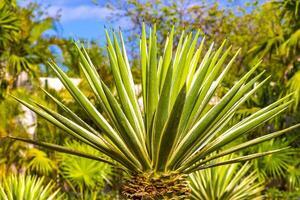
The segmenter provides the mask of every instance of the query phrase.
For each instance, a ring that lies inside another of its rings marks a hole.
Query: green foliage
[[[300,97],[300,71],[298,71],[291,77],[293,78],[290,78],[287,84],[287,91],[290,92],[294,92],[294,96],[293,94],[295,100],[295,104],[294,104],[292,109],[293,109],[294,113],[295,112],[297,111],[299,107]]]
[[[0,19],[0,43],[1,51],[3,47],[7,41],[12,41],[18,32],[20,27],[19,26],[19,21],[11,5],[1,2],[0,5],[0,14],[1,12]],[[0,56],[3,52],[2,50],[0,53]]]
[[[18,7],[15,11],[21,24],[20,30],[15,37],[13,41],[7,44],[4,57],[7,59],[7,71],[14,77],[24,71],[32,75],[38,71],[39,73],[38,64],[44,64],[48,57],[52,57],[49,47],[51,41],[41,36],[47,30],[52,28],[53,18],[47,18],[38,20],[34,20],[35,16],[36,18],[35,12],[38,8],[38,6],[34,4],[30,4],[28,8],[22,8]]]
[[[245,148],[276,136],[282,135],[284,131],[279,131],[268,136],[264,134],[287,127],[292,124],[299,122],[299,43],[299,2],[292,0],[284,0],[268,2],[256,1],[245,6],[219,6],[216,2],[208,4],[185,0],[177,1],[162,0],[126,1],[110,1],[110,8],[126,10],[115,15],[125,17],[133,23],[125,37],[130,41],[126,52],[122,39],[117,37],[108,42],[108,58],[104,58],[105,51],[94,41],[85,41],[79,51],[73,44],[73,40],[43,36],[45,31],[53,28],[53,23],[56,19],[48,17],[35,3],[22,8],[17,5],[15,0],[0,1],[0,136],[27,137],[26,129],[20,123],[21,111],[15,102],[6,98],[6,92],[17,86],[17,75],[26,70],[35,77],[50,57],[68,69],[67,76],[86,76],[79,87],[84,96],[72,98],[78,92],[56,66],[52,66],[55,70],[50,72],[47,64],[42,76],[51,76],[57,74],[63,79],[67,89],[59,92],[46,90],[51,94],[46,96],[38,92],[30,93],[30,97],[39,104],[40,108],[34,108],[43,116],[38,118],[37,129],[33,140],[25,140],[61,151],[66,152],[96,160],[87,162],[103,161],[115,166],[116,163],[98,153],[100,151],[119,162],[122,168],[139,174],[131,179],[138,190],[143,188],[143,179],[149,176],[150,185],[156,181],[158,176],[162,179],[171,179],[175,177],[173,173],[188,173],[197,164],[199,169],[216,166],[218,161],[209,159],[217,156],[210,153],[216,150],[221,157],[236,150],[242,150],[244,155],[237,159],[231,158],[230,162],[252,158],[252,154],[293,146],[280,154],[273,154],[254,161],[254,168],[266,182],[266,188],[275,187],[280,188],[270,197],[272,190],[266,191],[269,198],[279,199],[296,198],[299,187],[299,139],[283,136],[279,139],[269,141],[249,150]],[[86,189],[91,187],[79,180],[82,192],[78,193],[79,184],[62,176],[57,177],[54,165],[57,161],[55,156],[13,141],[0,140],[0,173],[27,169],[31,173],[43,174],[68,183],[65,190],[71,193],[70,198],[96,199],[102,197],[102,184],[95,183],[96,189]],[[241,88],[249,87],[242,101],[236,96],[231,98],[238,101],[226,107],[204,131],[196,130],[196,125],[202,126],[207,118],[206,114],[216,109],[228,94],[238,78],[252,69],[259,59],[263,58],[261,65],[249,78]],[[266,112],[265,107],[272,103],[271,111],[283,103],[288,102],[290,98],[274,104],[280,97],[293,92],[295,103],[288,109],[288,115],[276,117],[263,127],[234,135],[231,131],[247,124],[257,116]],[[61,145],[72,136],[84,141],[80,145],[91,145],[95,152],[48,144],[55,143]],[[147,24],[156,23],[156,30],[152,30],[148,37],[142,27],[142,20]],[[49,49],[52,44],[61,50],[62,58],[57,58],[56,53]],[[139,95],[133,92],[133,83],[142,85],[143,89]],[[261,85],[259,80],[267,78],[272,73],[270,84]],[[29,91],[18,91],[12,95],[26,97]],[[229,62],[231,66],[225,76],[222,72]],[[223,43],[224,37],[234,46],[227,49],[228,45]],[[52,116],[51,120],[56,126],[46,123],[44,117],[48,118]],[[191,92],[193,84],[199,86],[193,96]],[[136,37],[141,39],[139,55]],[[171,167],[170,161],[178,158],[178,162]],[[235,55],[238,47],[243,47],[239,55]],[[189,149],[182,144],[188,144],[190,138],[194,141],[189,144]],[[223,48],[209,48],[213,40],[214,46]],[[137,100],[143,100],[143,105],[137,104]],[[203,80],[195,83],[203,75]],[[267,73],[259,75],[265,69]],[[164,185],[168,181],[158,183]],[[194,34],[187,34],[190,30]],[[97,111],[91,116],[93,110]],[[190,119],[183,120],[185,116]],[[189,164],[190,168],[184,170]],[[230,61],[235,56],[234,62]]]
[[[25,7],[18,6],[15,1],[4,0],[0,2],[0,81],[0,98],[3,98],[5,93],[18,85],[17,82],[18,77],[21,72],[26,72],[29,77],[34,80],[40,71],[40,67],[46,63],[49,58],[54,58],[54,52],[51,51],[50,46],[55,44],[60,40],[65,40],[63,39],[56,39],[44,36],[45,31],[53,29],[53,24],[56,19],[47,15],[47,12],[42,11],[42,10],[38,4],[32,3]]]
[[[7,119],[5,120],[1,120],[0,123],[0,136],[4,136],[9,134],[10,132],[10,131],[19,129],[21,132],[23,127],[19,126],[17,121],[16,116],[21,114],[20,106],[10,99],[6,99],[5,101],[0,101],[0,118],[3,119]]]
[[[20,27],[19,26],[19,21],[11,5],[1,1],[0,4],[0,56],[0,102],[3,97],[4,99],[4,93],[7,89],[8,81],[4,80],[5,74],[5,66],[6,62],[2,57],[5,52],[8,43],[14,40],[14,36],[18,33]]]
[[[283,188],[291,192],[299,191],[300,183],[299,163],[298,158],[299,151],[295,148],[291,148],[287,151],[285,151],[280,154],[275,154],[266,156],[253,161],[255,167],[254,169],[259,175],[261,180],[265,181],[268,187],[274,187]],[[270,150],[280,148],[288,147],[292,141],[285,138],[280,139],[273,139],[269,141],[265,142],[258,146],[258,151],[262,152],[266,150]]]
[[[69,39],[65,40],[57,41],[56,44],[61,50],[62,52],[62,59],[61,63],[69,68],[68,72],[68,76],[69,75],[73,77],[77,77],[82,75],[82,70],[81,72],[79,64],[80,62],[80,58],[77,50],[74,46],[73,43],[74,39]],[[87,41],[82,39],[83,43],[86,48],[86,50],[89,54],[91,58],[94,62],[94,64],[97,70],[106,83],[108,82],[107,80],[112,77],[111,76],[108,69],[107,62],[106,58],[103,55],[103,48],[99,46],[99,44],[94,41],[87,42]],[[51,71],[47,72],[51,74]]]
[[[277,177],[282,177],[285,175],[289,165],[293,163],[292,155],[295,153],[291,150],[287,150],[289,151],[285,151],[280,154],[269,155],[258,159],[252,162],[256,163],[255,168],[264,178]],[[272,140],[268,141],[258,146],[258,150],[259,152],[263,152],[267,150],[280,148],[284,148],[289,146],[289,141],[285,141],[281,139],[276,140]]]
[[[263,196],[261,194],[264,189],[264,185],[258,181],[258,174],[252,171],[251,164],[245,163],[244,165],[238,164],[226,165],[208,169],[203,170],[195,172],[190,175],[190,185],[192,189],[192,199],[200,199],[204,200],[208,199],[213,200],[230,200],[235,199],[235,200],[258,199],[263,199]],[[226,156],[222,158],[215,161],[220,162],[230,159],[234,158],[234,156]]]
[[[299,8],[300,4],[298,1],[292,0],[282,0],[274,2],[274,5],[277,6],[281,13],[281,16],[287,19],[286,23],[291,24],[294,26],[297,26],[299,23],[300,22],[296,20],[299,20],[300,16],[300,10]],[[285,23],[284,21],[283,23]]]
[[[60,191],[55,189],[55,184],[51,181],[47,184],[45,184],[44,178],[39,178],[35,176],[23,175],[9,175],[8,177],[2,178],[0,185],[0,197],[1,199],[10,200],[24,200],[22,199],[30,200],[34,200],[38,199],[43,200],[51,200],[58,199],[58,192]]]
[[[265,10],[264,15],[268,10],[274,17],[270,17],[265,29],[269,30],[268,35],[249,50],[249,53],[255,53],[251,55],[256,55],[267,58],[265,62],[269,65],[267,66],[274,65],[273,67],[269,67],[273,74],[278,86],[283,86],[281,93],[285,93],[284,91],[287,87],[289,92],[295,90],[294,97],[296,101],[292,110],[293,112],[297,111],[299,103],[299,88],[297,83],[299,66],[300,27],[299,18],[300,18],[299,5],[299,1],[289,0],[282,0],[278,1],[270,2],[264,4],[263,6]]]
[[[96,189],[104,189],[105,184],[109,183],[110,179],[111,167],[107,164],[98,162],[94,160],[89,159],[60,153],[59,156],[60,161],[59,166],[60,172],[65,179],[72,184],[73,188],[80,188],[80,191],[88,190],[92,191]],[[80,143],[74,140],[69,140],[63,145],[71,149],[75,149],[95,156],[102,156],[99,152],[93,148],[85,144]]]
[[[225,38],[232,44],[233,51],[228,52],[232,57],[237,49],[241,47],[241,52],[237,57],[230,71],[225,78],[225,85],[240,76],[246,71],[250,69],[252,65],[250,62],[254,57],[249,57],[247,51],[262,40],[266,38],[266,31],[270,31],[265,27],[271,24],[274,17],[274,11],[264,10],[262,5],[256,3],[262,1],[240,1],[240,6],[233,2],[226,1],[226,6],[218,1],[212,1],[208,3],[205,1],[184,0],[178,1],[165,0],[161,1],[154,0],[136,1],[128,0],[126,1],[109,1],[112,9],[119,9],[125,11],[111,16],[114,20],[118,20],[121,16],[131,21],[128,30],[124,27],[130,34],[129,41],[131,41],[129,49],[132,49],[134,58],[138,59],[138,55],[136,51],[138,47],[134,41],[138,38],[141,31],[141,25],[143,20],[146,24],[151,24],[155,23],[157,27],[159,51],[163,51],[164,40],[168,35],[171,27],[175,26],[174,33],[174,44],[178,44],[180,34],[184,31],[192,31],[199,30],[201,35],[204,35],[208,43],[204,45],[207,50],[211,42],[215,42],[216,46],[220,46]]]
[[[300,189],[300,163],[296,155],[294,158],[297,159],[293,164],[288,166],[287,170],[287,174],[285,176],[287,184],[287,186],[286,186],[289,191],[299,191]]]
[[[22,137],[28,137],[25,126],[21,123],[20,119],[24,117],[21,107],[9,98],[0,101],[0,138],[7,136],[8,135],[12,135]],[[14,168],[14,172],[19,170],[19,168],[23,168],[22,163],[24,157],[23,152],[25,152],[28,147],[27,143],[26,145],[18,143],[12,141],[2,140],[0,139],[0,164],[4,168],[0,170],[2,174]],[[25,98],[26,96],[24,90],[20,89],[13,91],[14,95],[21,94]]]
[[[291,192],[289,191],[283,192],[285,191],[280,191],[279,189],[275,188],[270,188],[267,193],[266,195],[266,199],[269,200],[275,200],[290,199],[294,200],[295,198],[295,200],[299,198],[300,196],[300,192],[298,191]]]
[[[242,14],[233,14],[226,10],[222,12],[222,8],[217,8],[217,13],[223,13],[219,16],[217,15],[207,15],[193,18],[192,12],[185,14],[183,20],[188,19],[182,29],[189,29],[190,27],[199,28],[202,32],[207,26],[209,30],[207,39],[210,39],[210,35],[217,35],[219,36],[215,39],[216,43],[224,38],[228,38],[232,44],[243,47],[243,50],[238,58],[236,63],[232,68],[233,70],[223,84],[222,90],[231,83],[232,79],[248,69],[249,64],[256,62],[255,56],[264,57],[262,68],[266,69],[268,73],[272,74],[271,83],[262,88],[261,92],[257,92],[247,101],[245,106],[238,110],[234,118],[232,123],[235,123],[252,114],[261,108],[274,101],[283,95],[289,93],[294,92],[293,97],[295,101],[289,115],[274,119],[267,125],[261,128],[257,131],[236,142],[245,142],[256,135],[260,135],[274,129],[287,126],[300,120],[297,112],[299,107],[299,91],[298,70],[300,69],[299,60],[299,2],[291,0],[283,0],[281,1],[265,2],[254,8],[252,12],[250,9]],[[184,9],[190,3],[187,1],[183,1],[176,3],[169,7],[164,6],[168,1],[160,1],[156,11],[150,7],[146,6],[151,0],[133,4],[125,14],[130,16],[134,25],[138,26],[137,20],[133,20],[137,17],[136,13],[145,17],[146,22],[153,20],[161,27],[170,27],[170,22],[173,16],[164,14],[163,18],[159,16],[166,11],[170,12],[184,8],[182,12],[176,14],[180,14],[189,9]],[[283,155],[275,154],[269,157],[278,157],[269,168],[278,166],[280,157],[283,157],[281,168],[285,168],[281,174],[281,180],[280,187],[290,191],[293,187],[289,188],[288,180],[294,180],[291,182],[297,182],[296,173],[298,166],[298,162],[290,162],[298,159],[298,153],[291,149],[296,155],[285,155],[291,154],[288,150]],[[200,6],[195,9],[199,13],[205,13],[208,6]],[[273,149],[270,145],[262,145],[264,150]],[[290,168],[293,169],[293,178],[289,178],[291,174],[286,170]],[[163,28],[158,30],[163,32],[162,34],[166,35],[168,31]],[[286,141],[283,145],[275,145],[275,147],[287,147]],[[272,182],[273,177],[269,172],[268,180]],[[204,22],[202,24],[193,24],[197,20]],[[214,23],[207,23],[206,20],[214,21]],[[289,165],[282,164],[289,160]],[[210,27],[216,27],[217,31],[212,28]],[[178,17],[178,22],[182,19]],[[180,27],[175,29],[180,31]],[[265,158],[259,159],[264,160]]]
[[[49,158],[47,154],[45,152],[35,148],[30,148],[26,151],[25,155],[25,159],[27,160],[26,168],[31,172],[34,172],[41,175],[49,175],[53,172],[56,167],[56,166],[53,160]]]

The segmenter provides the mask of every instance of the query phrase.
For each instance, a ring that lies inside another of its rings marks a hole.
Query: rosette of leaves
[[[192,189],[192,199],[203,200],[209,199],[212,200],[232,200],[263,199],[261,193],[264,189],[264,184],[258,181],[259,177],[257,173],[251,170],[251,164],[247,163],[243,164],[236,163],[231,165],[225,165],[198,171],[191,174],[190,177],[190,186]],[[215,162],[222,162],[234,158],[234,156],[226,156],[216,160]]]
[[[44,177],[40,177],[21,174],[19,175],[11,175],[4,177],[6,178],[3,177],[0,183],[0,199],[11,200],[37,200],[35,199],[44,200],[54,200],[62,198],[58,196],[59,190],[60,189],[55,189],[56,187],[55,183],[51,181],[47,184],[48,183],[45,183]]]
[[[261,109],[232,125],[228,125],[238,108],[269,79],[259,80],[265,72],[257,73],[258,63],[254,66],[232,86],[226,94],[214,105],[210,105],[210,101],[238,55],[239,51],[232,57],[228,56],[231,48],[225,48],[225,42],[219,47],[214,50],[213,44],[205,51],[203,38],[199,45],[199,33],[182,33],[176,47],[173,46],[173,30],[169,33],[162,55],[158,55],[156,28],[151,29],[148,38],[145,26],[143,26],[140,42],[140,63],[142,78],[141,82],[143,107],[139,106],[130,65],[121,33],[112,33],[112,41],[107,31],[107,49],[116,88],[116,94],[112,93],[102,80],[83,46],[76,45],[81,61],[81,69],[100,104],[101,111],[97,109],[78,87],[76,87],[62,69],[53,62],[48,63],[78,104],[94,123],[95,126],[91,126],[79,117],[70,109],[57,99],[49,95],[65,113],[58,113],[36,102],[31,102],[16,98],[20,102],[38,114],[76,138],[119,163],[122,169],[130,174],[130,178],[123,184],[123,193],[127,198],[138,199],[173,198],[178,199],[187,197],[190,192],[186,178],[189,173],[220,165],[244,161],[281,151],[282,149],[250,154],[211,164],[211,161],[280,135],[298,125],[250,140],[246,142],[232,146],[227,145],[241,136],[279,114],[285,111],[294,100],[289,100],[290,95],[284,97],[266,107]],[[61,151],[86,157],[114,165],[115,163],[97,155],[93,155],[61,146],[44,142],[18,138],[18,139]],[[215,152],[214,156],[208,156]]]

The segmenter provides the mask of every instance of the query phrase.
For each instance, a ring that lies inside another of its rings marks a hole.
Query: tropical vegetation
[[[190,184],[192,191],[192,195],[191,195],[193,199],[214,199],[218,200],[243,199],[263,199],[262,191],[264,190],[263,182],[259,181],[258,173],[254,171],[250,172],[252,165],[248,162],[242,165],[237,163],[230,165],[225,165],[198,171],[191,174],[190,177]],[[234,155],[223,157],[215,161],[216,163],[228,160],[234,158]]]
[[[116,29],[106,31],[106,49],[96,41],[83,38],[75,42],[71,39],[47,34],[49,30],[56,31],[60,16],[50,16],[39,4],[33,3],[21,7],[16,0],[5,0],[0,2],[0,199],[23,199],[29,190],[42,199],[158,199],[162,198],[227,199],[296,199],[300,198],[299,125],[299,27],[299,3],[294,0],[266,1],[251,1],[239,5],[235,2],[211,2],[155,0],[137,1],[93,1],[95,7],[100,6],[111,9],[113,14],[107,20],[113,23],[125,18],[131,26],[121,28],[124,35]],[[50,79],[40,84],[40,76],[51,78],[59,77],[65,88],[60,90],[51,88]],[[74,78],[81,81],[78,85],[73,82]],[[32,120],[31,124],[26,120],[29,116]]]

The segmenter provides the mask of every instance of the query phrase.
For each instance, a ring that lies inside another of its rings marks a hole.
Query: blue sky
[[[51,32],[48,34],[55,34],[62,37],[70,37],[76,39],[81,38],[101,40],[104,38],[104,26],[111,27],[117,27],[128,26],[123,19],[111,25],[106,18],[111,15],[115,12],[122,12],[120,11],[113,11],[109,9],[104,6],[105,0],[99,0],[100,5],[96,5],[92,0],[17,0],[21,6],[25,6],[30,2],[36,2],[42,6],[43,10],[47,10],[50,16],[56,16],[57,14],[61,15],[59,24],[56,25],[57,29],[57,32]]]
[[[91,39],[95,39],[99,42],[103,44],[104,36],[104,26],[116,28],[121,27],[126,27],[130,26],[130,22],[125,19],[121,19],[113,24],[110,24],[107,19],[107,17],[112,15],[116,12],[122,12],[121,10],[117,10],[113,11],[109,9],[104,6],[107,0],[96,0],[100,4],[96,5],[92,0],[18,0],[20,5],[25,5],[31,2],[35,2],[40,4],[44,10],[48,11],[49,15],[54,16],[58,14],[61,14],[60,22],[57,26],[57,32],[51,32],[51,34],[55,34],[61,37],[70,37],[76,39],[80,38]],[[242,5],[245,0],[231,0],[232,3],[228,3],[228,0],[219,0],[220,5],[223,6]]]

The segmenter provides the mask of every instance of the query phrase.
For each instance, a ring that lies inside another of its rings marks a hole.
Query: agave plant
[[[35,200],[37,199],[42,200],[46,200],[61,199],[58,195],[59,190],[55,190],[55,184],[52,182],[50,182],[46,185],[44,182],[44,178],[39,178],[35,176],[17,175],[11,175],[7,177],[0,182],[0,199],[9,200]]]
[[[263,199],[261,193],[264,189],[264,185],[258,181],[259,175],[255,172],[250,173],[251,165],[252,164],[246,163],[243,165],[237,163],[229,165],[220,166],[213,168],[202,170],[195,172],[190,175],[190,185],[192,189],[192,199],[203,200],[209,199],[212,200],[245,200],[250,199],[254,200]],[[222,162],[235,157],[233,156],[225,156],[218,159],[214,162]]]
[[[78,104],[96,125],[90,126],[60,101],[45,91],[65,113],[58,113],[36,102],[31,102],[16,98],[20,102],[50,122],[64,130],[71,135],[101,152],[119,164],[131,177],[123,186],[123,194],[128,198],[136,199],[149,198],[183,198],[189,194],[190,190],[186,181],[187,174],[200,170],[216,166],[244,161],[269,154],[281,151],[281,149],[247,155],[215,163],[210,162],[216,159],[283,134],[288,130],[299,126],[297,125],[287,129],[269,134],[232,147],[222,148],[232,141],[277,115],[285,111],[292,102],[289,95],[256,112],[233,125],[227,126],[239,107],[269,79],[267,78],[259,82],[264,72],[255,73],[259,63],[234,84],[228,92],[215,105],[211,105],[210,101],[235,60],[239,51],[230,59],[229,54],[231,48],[225,49],[225,42],[215,51],[212,43],[204,56],[204,38],[198,46],[199,30],[193,38],[193,33],[182,34],[178,43],[175,53],[173,53],[173,29],[166,40],[164,52],[158,57],[156,28],[154,27],[147,38],[144,24],[140,42],[140,62],[142,77],[141,83],[143,106],[139,105],[135,92],[135,85],[130,69],[130,65],[121,33],[112,32],[112,39],[107,31],[107,48],[110,64],[116,87],[116,94],[113,94],[103,82],[83,46],[76,44],[81,60],[81,69],[100,104],[101,111],[96,108],[83,93],[71,81],[61,68],[53,62],[48,63]],[[18,138],[20,140],[29,142],[57,150],[93,159],[115,165],[115,163],[101,157],[78,151],[71,150],[65,147],[40,141]],[[214,156],[208,156],[215,152]]]

